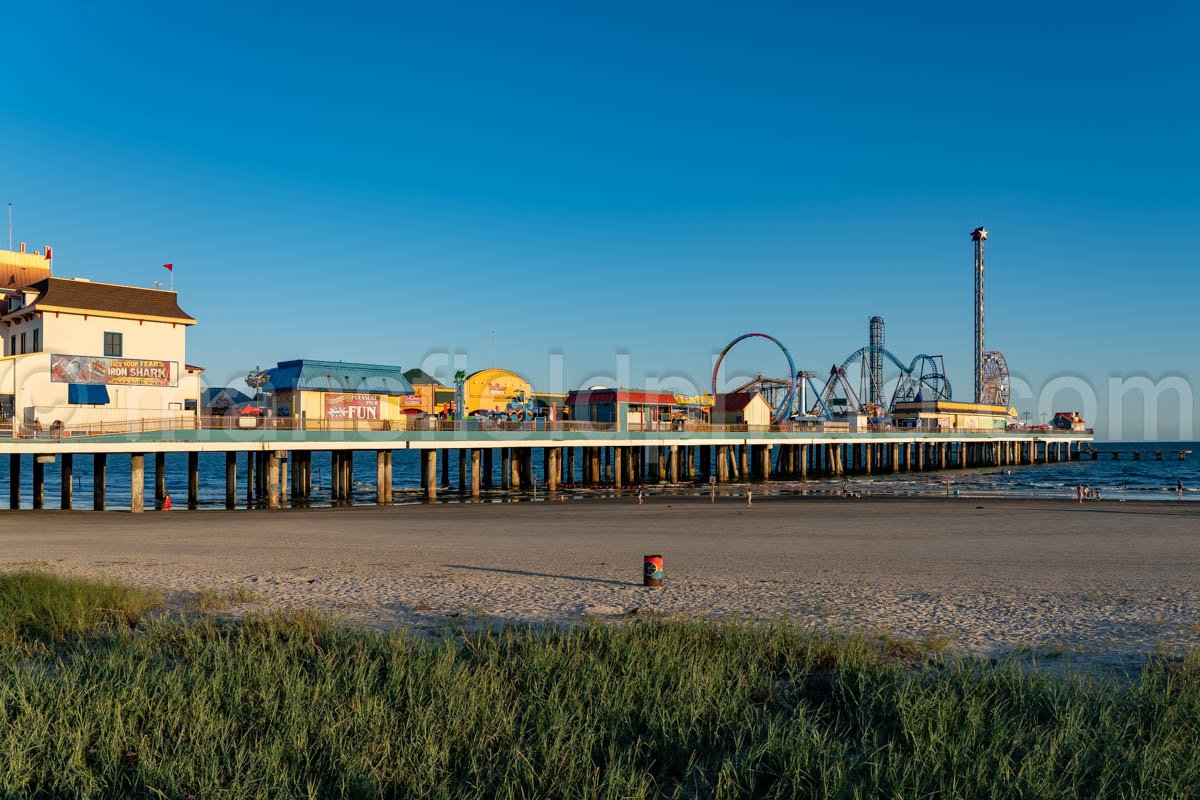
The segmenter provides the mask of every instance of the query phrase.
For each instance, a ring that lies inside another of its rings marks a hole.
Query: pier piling
[[[61,457],[60,506],[62,510],[71,510],[73,505],[73,454],[69,453],[64,453]]]
[[[144,486],[145,480],[144,453],[132,453],[130,457],[131,508],[131,513],[142,513],[144,509]]]

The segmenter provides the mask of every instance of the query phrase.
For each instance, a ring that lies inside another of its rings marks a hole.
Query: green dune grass
[[[559,630],[448,631],[438,639],[365,632],[304,612],[251,617],[241,622],[153,614],[155,595],[116,586],[27,574],[0,576],[0,671],[0,797],[410,797],[414,798],[1071,797],[1195,798],[1200,782],[1200,659],[1154,660],[1135,677],[1111,678],[1039,673],[1016,664],[953,659],[897,642],[822,635],[789,627],[655,621]]]

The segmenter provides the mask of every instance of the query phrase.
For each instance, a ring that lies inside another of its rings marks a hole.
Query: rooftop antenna
[[[155,289],[161,289],[162,283],[161,281],[155,280],[153,282]]]

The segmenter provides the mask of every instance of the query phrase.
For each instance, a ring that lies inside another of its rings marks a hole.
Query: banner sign
[[[172,387],[178,385],[178,370],[174,361],[110,358],[51,354],[51,381],[61,383],[97,385],[118,385]]]
[[[324,400],[325,418],[333,420],[380,420],[380,396],[371,394],[325,393]]]

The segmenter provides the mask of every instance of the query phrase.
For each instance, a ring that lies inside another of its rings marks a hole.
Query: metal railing
[[[737,434],[794,433],[871,433],[984,435],[1011,434],[1033,435],[1092,434],[1092,430],[1070,431],[1018,428],[995,430],[944,427],[911,427],[877,423],[853,432],[843,423],[786,422],[767,425],[694,423],[690,422],[654,422],[629,424],[623,430],[614,422],[536,419],[525,421],[482,419],[457,420],[432,417],[403,416],[393,420],[339,420],[230,414],[205,416],[151,417],[128,420],[114,420],[68,425],[58,423],[48,426],[0,421],[0,438],[31,439],[56,439],[198,430],[342,432],[464,432],[632,433]]]

